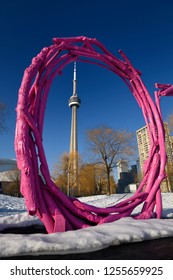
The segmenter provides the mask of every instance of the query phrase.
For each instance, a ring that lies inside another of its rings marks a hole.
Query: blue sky
[[[0,136],[0,157],[15,157],[14,139],[16,114],[15,110],[17,103],[18,91],[25,68],[29,66],[33,57],[37,55],[43,47],[51,45],[53,37],[65,37],[82,35],[97,39],[101,42],[116,56],[120,58],[117,50],[122,49],[129,58],[134,66],[142,72],[142,78],[150,93],[153,96],[155,82],[166,83],[173,83],[173,0],[167,0],[122,1],[112,0],[89,0],[85,1],[75,0],[60,1],[56,0],[43,1],[37,0],[22,1],[16,0],[2,0],[0,10],[0,101],[7,103],[9,114],[6,122],[8,129],[6,133]],[[79,152],[83,153],[86,149],[85,130],[103,124],[110,126],[116,129],[126,129],[134,132],[145,124],[140,110],[131,93],[119,77],[106,70],[94,65],[77,62],[77,92],[82,101],[81,106],[78,111]],[[69,64],[64,70],[63,75],[55,78],[50,92],[46,111],[43,140],[46,154],[50,169],[62,154],[69,149],[71,110],[68,106],[68,100],[72,93],[73,65]],[[161,102],[164,120],[173,112],[173,97],[164,97]]]

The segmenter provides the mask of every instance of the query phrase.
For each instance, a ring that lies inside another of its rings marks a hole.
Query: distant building
[[[150,146],[150,139],[148,133],[147,127],[145,126],[136,131],[138,147],[139,157],[139,163],[141,172],[142,174],[143,170],[144,162],[148,159]],[[169,131],[168,124],[166,123],[164,123],[165,133],[165,144],[167,156],[167,165],[166,169],[168,170],[170,167],[170,165],[172,169],[173,165],[173,151],[172,138]],[[163,192],[168,191],[173,191],[173,177],[169,171],[167,179],[162,182],[161,187],[161,188]]]
[[[132,193],[136,192],[138,185],[139,184],[133,183],[131,184],[129,184],[128,187],[128,192]]]
[[[133,183],[133,178],[131,173],[129,172],[121,172],[120,175],[120,179],[118,180],[117,187],[117,193],[122,193],[126,192],[127,186],[132,183]]]
[[[137,176],[138,173],[137,164],[133,165],[132,164],[130,172],[132,175],[134,183],[135,182],[137,182],[138,181]]]
[[[16,159],[1,158],[0,161],[0,193],[3,193],[3,188],[5,187],[12,182],[12,180],[10,174],[11,173],[13,172],[11,171],[17,170],[17,163]]]
[[[149,154],[150,143],[150,140],[148,134],[147,127],[145,126],[136,131],[138,147],[139,157],[139,161],[140,169],[142,172],[144,163],[147,159]]]
[[[120,160],[117,165],[118,179],[120,179],[121,175],[121,173],[126,172],[128,172],[128,164],[127,160]]]
[[[131,192],[130,188],[128,187],[129,185],[137,182],[137,165],[132,165],[130,171],[128,167],[128,162],[126,160],[122,160],[118,162],[118,168],[117,166],[118,172],[118,180],[117,189],[117,193]]]
[[[141,168],[139,158],[138,158],[136,162],[137,172],[137,176],[140,172],[141,174]]]

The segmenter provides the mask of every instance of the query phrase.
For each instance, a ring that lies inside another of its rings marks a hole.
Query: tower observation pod
[[[72,110],[71,125],[70,144],[69,162],[68,175],[68,188],[67,192],[69,195],[73,195],[77,194],[79,190],[78,189],[78,146],[77,127],[77,110],[80,106],[81,102],[80,98],[77,95],[77,88],[76,69],[76,62],[74,62],[74,69],[73,88],[73,94],[70,98],[68,103]]]

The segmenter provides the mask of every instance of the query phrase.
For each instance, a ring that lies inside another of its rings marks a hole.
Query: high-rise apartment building
[[[168,175],[167,179],[163,181],[161,188],[162,188],[162,191],[173,191],[173,179],[170,170],[173,166],[173,145],[172,138],[169,131],[168,124],[166,123],[164,123],[165,133],[165,144],[167,156],[167,161],[166,172]],[[144,126],[136,131],[138,147],[139,156],[139,160],[141,172],[142,174],[144,162],[148,159],[150,146],[150,140],[146,126]]]
[[[148,134],[147,127],[145,126],[136,131],[138,147],[139,157],[139,164],[141,172],[143,170],[143,166],[146,159],[148,158],[150,145],[150,140]]]

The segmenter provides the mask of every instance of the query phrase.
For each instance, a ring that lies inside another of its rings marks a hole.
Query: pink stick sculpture
[[[43,49],[32,61],[31,65],[25,70],[18,97],[15,145],[18,166],[21,171],[21,192],[24,196],[29,215],[37,215],[43,222],[48,233],[59,232],[78,229],[95,225],[114,221],[124,217],[131,216],[137,219],[161,218],[162,210],[162,203],[160,185],[165,176],[166,155],[165,146],[165,136],[160,107],[160,96],[173,95],[173,85],[169,85],[155,84],[160,90],[155,92],[156,104],[152,99],[140,77],[141,73],[134,68],[129,60],[123,52],[119,51],[123,60],[118,59],[105,48],[100,42],[94,39],[81,36],[72,38],[54,38],[51,46]],[[42,133],[46,103],[50,87],[54,78],[58,74],[70,63],[76,61],[80,61],[98,64],[99,66],[104,67],[121,77],[127,85],[134,96],[142,111],[147,127],[150,139],[150,148],[149,155],[144,167],[144,177],[137,191],[132,197],[127,199],[122,202],[110,207],[104,208],[95,207],[81,202],[77,199],[66,196],[54,183],[51,179],[46,159],[42,142]],[[131,213],[139,204],[143,204],[141,212],[135,215]]]

